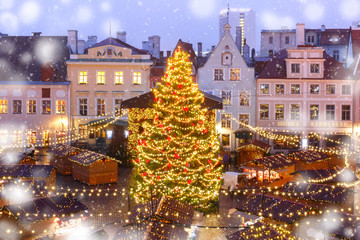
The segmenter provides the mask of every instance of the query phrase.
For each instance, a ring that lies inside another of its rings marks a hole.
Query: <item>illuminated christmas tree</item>
[[[137,168],[135,179],[134,196],[137,202],[147,201],[152,196],[170,195],[181,201],[191,204],[196,208],[203,211],[211,211],[217,202],[222,169],[218,155],[219,145],[215,127],[215,110],[209,110],[200,106],[204,101],[204,96],[193,81],[191,75],[192,69],[188,53],[177,49],[173,57],[169,58],[166,72],[163,78],[163,83],[153,90],[154,95],[153,116],[142,119],[136,150],[137,156],[133,161]]]

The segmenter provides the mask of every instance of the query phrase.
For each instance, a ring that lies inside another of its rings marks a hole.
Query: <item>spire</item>
[[[227,15],[227,24],[229,24],[229,14],[230,10],[229,6],[229,2],[228,1]]]

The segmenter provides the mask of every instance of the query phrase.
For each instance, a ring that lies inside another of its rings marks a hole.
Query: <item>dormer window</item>
[[[300,64],[298,63],[292,63],[291,66],[291,73],[300,73]]]
[[[107,49],[107,55],[112,55],[112,49]]]
[[[310,72],[313,73],[319,73],[320,72],[319,69],[320,65],[318,64],[310,64]]]
[[[222,56],[222,64],[225,65],[231,65],[232,63],[232,54],[227,52],[228,53],[224,53]]]

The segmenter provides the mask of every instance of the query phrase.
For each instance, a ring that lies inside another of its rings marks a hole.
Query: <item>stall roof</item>
[[[128,122],[123,120],[117,119],[119,120],[115,120],[115,118],[108,118],[104,119],[99,119],[90,121],[84,125],[89,126],[95,126],[105,124],[112,122],[112,125],[123,126],[128,126]]]
[[[274,170],[284,168],[291,166],[295,164],[295,161],[291,159],[287,156],[283,154],[276,154],[278,155],[274,155],[261,158],[250,161],[249,163],[256,163],[261,165],[266,169]]]
[[[346,187],[341,186],[329,185],[325,184],[305,183],[287,182],[283,189],[283,192],[290,193],[292,197],[301,198],[309,200],[324,201],[338,203],[344,203],[352,190]]]
[[[296,159],[294,160],[299,160],[307,163],[311,163],[319,161],[323,161],[329,159],[330,157],[330,156],[323,152],[313,151],[302,151],[298,152],[292,153],[292,156]]]
[[[342,170],[343,169],[338,168],[338,169],[333,168],[331,169],[327,169],[307,170],[300,170],[293,173],[291,174],[299,174],[306,180],[318,180],[328,178],[335,175],[336,176],[332,178],[327,181],[322,182],[324,183],[337,182],[342,182],[347,183],[357,181],[358,179],[354,172],[352,170],[348,169],[343,170],[340,174],[334,175],[338,172]]]
[[[0,165],[0,178],[22,178],[45,178],[49,177],[53,169],[53,165],[27,165],[23,164],[25,165]]]
[[[241,144],[237,149],[238,150],[239,150],[247,146],[250,146],[251,145],[265,152],[268,152],[271,148],[271,146],[270,145],[265,143],[261,141],[255,140],[252,141],[248,143]]]
[[[59,195],[52,197],[38,198],[31,201],[15,204],[7,205],[1,208],[2,211],[7,211],[14,215],[17,220],[22,223],[31,223],[54,217],[54,215],[57,217],[62,217],[63,214],[68,215],[80,212],[87,210],[87,207],[78,200],[74,198],[69,195],[67,196]]]
[[[57,156],[60,157],[64,157],[74,153],[82,151],[78,148],[71,146],[62,144],[58,144],[50,148],[47,152]]]
[[[121,108],[151,108],[151,105],[154,101],[154,93],[152,92],[147,92],[147,93],[125,100],[121,102]],[[223,108],[222,99],[218,97],[208,93],[201,91],[204,95],[205,98],[203,103],[202,104],[202,108],[217,109],[221,109]]]
[[[9,152],[7,153],[2,153],[0,156],[0,164],[1,164],[9,165],[18,164],[24,160],[35,161],[37,161],[37,159],[33,157],[26,155],[22,153],[17,153]]]
[[[70,157],[69,160],[71,160],[71,161],[85,165],[90,165],[100,160],[111,159],[108,156],[90,151],[83,151]]]

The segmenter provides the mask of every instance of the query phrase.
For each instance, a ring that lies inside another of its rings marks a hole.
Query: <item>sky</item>
[[[299,21],[305,24],[305,28],[319,28],[323,23],[328,28],[347,28],[355,21],[360,21],[360,0],[0,0],[0,32],[12,35],[30,35],[34,32],[42,32],[42,35],[67,35],[67,30],[78,30],[79,38],[86,40],[89,35],[97,35],[100,41],[110,36],[115,37],[117,31],[127,31],[127,43],[141,49],[141,42],[147,40],[149,36],[156,35],[161,36],[161,51],[172,50],[180,38],[184,41],[193,43],[195,50],[198,42],[202,42],[204,52],[213,45],[217,45],[219,41],[219,12],[229,4],[230,8],[252,8],[256,13],[257,50],[259,50],[260,38],[260,30],[265,29],[279,29],[282,25],[293,29]]]

